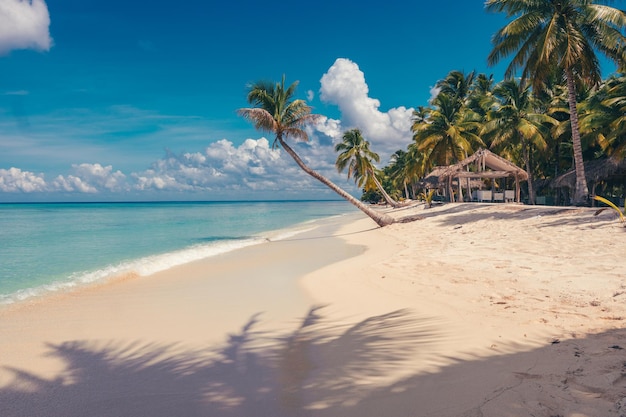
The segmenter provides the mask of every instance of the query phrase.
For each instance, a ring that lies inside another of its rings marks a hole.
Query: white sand
[[[128,279],[0,311],[0,417],[29,416],[269,416],[626,416],[626,230],[608,210],[594,216],[595,209],[580,209],[477,204],[452,204],[425,210],[421,206],[391,213],[397,217],[420,214],[424,219],[377,229],[372,221],[359,215],[337,232],[331,225],[287,241],[271,242],[174,269],[150,277]]]

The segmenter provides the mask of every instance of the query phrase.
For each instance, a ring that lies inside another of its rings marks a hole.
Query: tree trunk
[[[528,177],[527,184],[528,182],[529,204],[531,205],[535,205],[535,196],[533,184],[533,178],[531,170],[530,158],[529,145],[525,143],[524,148],[524,160]]]
[[[405,205],[394,200],[386,191],[376,176],[375,173],[371,172],[372,177],[376,186],[386,202],[388,204],[394,208],[399,208]]]
[[[325,177],[308,167],[291,147],[279,136],[277,139],[286,152],[291,156],[301,169],[311,176],[330,188],[339,195],[359,209],[377,223],[381,227],[389,225],[396,221],[390,216],[375,210],[358,200]]]
[[[566,69],[566,75],[568,91],[568,101],[570,113],[570,119],[572,135],[573,151],[573,155],[575,164],[576,180],[575,191],[573,201],[574,205],[582,205],[587,203],[588,196],[589,192],[586,180],[579,127],[577,108],[576,92],[573,74],[571,69]]]

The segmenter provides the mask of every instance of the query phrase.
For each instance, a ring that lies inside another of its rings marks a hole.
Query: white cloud
[[[67,192],[73,192],[96,194],[99,190],[94,186],[86,182],[81,178],[70,174],[66,176],[59,175],[50,185],[51,188]]]
[[[318,128],[324,133],[329,132],[336,135],[336,129],[346,126],[342,129],[359,128],[366,139],[370,141],[373,150],[381,155],[383,160],[398,149],[405,149],[412,139],[410,128],[413,109],[402,106],[390,109],[387,113],[380,111],[380,101],[369,96],[369,89],[366,83],[364,74],[359,68],[357,64],[347,59],[339,58],[321,78],[320,98],[325,102],[337,105],[341,112],[342,117],[341,124],[335,121],[331,126],[328,119]],[[338,136],[332,136],[336,140],[340,140]]]
[[[431,87],[429,91],[430,93],[429,103],[431,103],[437,96],[440,93],[441,89],[440,87],[434,86],[432,87]]]
[[[74,165],[73,167],[76,175],[89,184],[100,189],[111,191],[121,191],[126,188],[125,181],[125,175],[120,171],[113,171],[113,167],[111,165],[103,166],[97,163],[93,164],[82,163],[84,164]]]
[[[50,18],[47,6],[44,0],[2,0],[0,3],[0,54],[4,54],[16,49],[33,49],[41,51],[48,51],[53,43],[49,33]]]
[[[36,174],[27,171],[23,171],[18,168],[12,167],[7,170],[5,169],[0,169],[0,191],[5,192],[23,192],[28,193],[32,192],[45,191],[47,187],[43,174]]]
[[[320,132],[329,137],[334,139],[335,141],[339,141],[343,133],[341,129],[341,120],[331,119],[325,116],[321,116],[314,125],[314,129],[318,132]]]
[[[283,162],[280,158],[280,150],[271,148],[266,138],[256,140],[248,139],[236,147],[233,143],[225,139],[220,140],[209,145],[204,152],[188,153],[177,155],[170,152],[166,157],[154,163],[150,169],[133,175],[136,180],[136,187],[140,190],[154,189],[175,191],[224,190],[240,189],[244,185],[252,189],[259,189],[258,184],[261,180],[269,187],[276,187],[275,175],[281,174]]]
[[[58,175],[47,187],[48,189],[59,190],[67,192],[91,193],[106,192],[117,192],[128,191],[129,187],[126,181],[126,176],[120,171],[113,171],[113,166],[103,166],[97,163],[93,164],[84,163],[73,165],[73,173],[66,176]]]

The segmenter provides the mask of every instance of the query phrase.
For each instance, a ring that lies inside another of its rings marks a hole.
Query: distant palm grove
[[[336,165],[339,172],[345,170],[363,190],[363,201],[385,201],[395,207],[401,206],[403,199],[418,199],[429,194],[422,179],[436,167],[456,164],[483,147],[526,170],[529,177],[523,191],[525,203],[534,204],[537,196],[554,204],[589,204],[592,196],[598,194],[623,203],[626,184],[626,38],[623,33],[626,26],[626,13],[593,0],[487,0],[484,8],[489,12],[505,13],[511,21],[492,36],[493,49],[487,58],[490,65],[509,59],[504,81],[496,82],[491,75],[452,71],[437,83],[435,96],[427,106],[420,106],[413,112],[412,127],[413,140],[406,149],[395,151],[388,166],[378,169],[373,165],[380,160],[357,127],[344,133],[343,141],[334,148],[339,154]],[[240,114],[255,123],[257,128],[275,133],[278,142],[304,170],[362,209],[367,210],[327,179],[305,165],[284,140],[288,137],[307,140],[302,125],[317,118],[302,100],[291,100],[297,82],[286,88],[284,77],[281,84],[257,83],[251,87],[248,101],[258,107],[240,110]],[[605,79],[601,78],[599,56],[612,60],[618,71]],[[567,188],[555,181],[569,170],[572,174]],[[389,218],[374,218],[382,226],[392,222]]]
[[[467,157],[480,148],[487,148],[526,170],[529,175],[524,200],[532,204],[539,193],[559,204],[585,204],[593,193],[624,198],[626,175],[623,161],[626,156],[626,39],[623,34],[626,23],[626,16],[623,11],[588,0],[486,0],[485,9],[491,12],[503,12],[512,20],[493,36],[493,49],[487,60],[492,65],[509,57],[510,61],[504,80],[496,83],[490,75],[452,71],[436,85],[438,93],[427,106],[414,110],[412,130],[414,141],[404,150],[398,150],[393,156],[391,163],[382,170],[383,183],[392,196],[411,198],[419,192],[421,178],[436,166],[453,164]],[[591,162],[609,158],[622,167],[618,174],[594,181],[594,189],[589,189],[585,168]],[[597,52],[615,63],[618,71],[606,79],[601,79]],[[571,190],[556,185],[553,180],[570,169],[575,169],[575,187]],[[367,189],[364,198],[370,199],[375,190]],[[519,71],[522,77],[514,78]]]

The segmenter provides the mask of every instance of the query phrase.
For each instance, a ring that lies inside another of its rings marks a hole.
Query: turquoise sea
[[[6,304],[129,273],[135,273],[144,276],[182,264],[273,239],[285,238],[314,225],[313,221],[354,212],[356,208],[344,201],[282,201],[278,202],[179,202],[123,203],[64,203],[0,204],[0,305]]]

